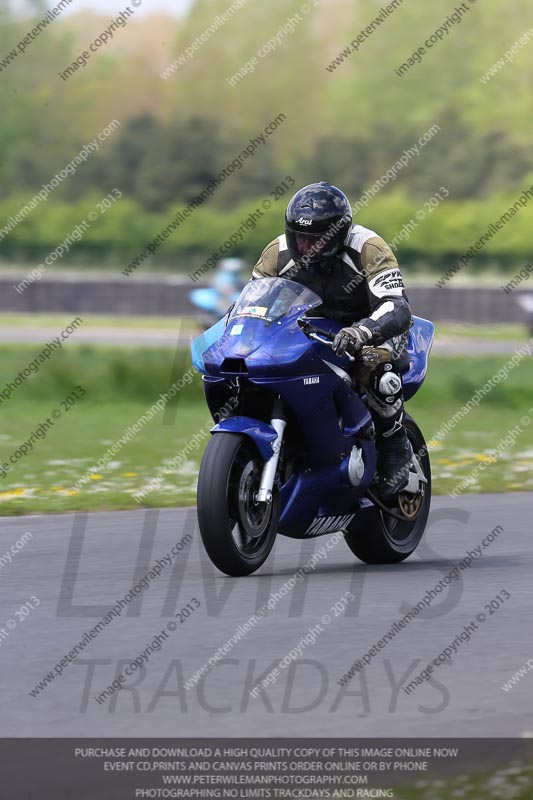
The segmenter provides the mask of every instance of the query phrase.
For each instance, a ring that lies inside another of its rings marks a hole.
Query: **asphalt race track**
[[[520,736],[532,730],[531,703],[533,671],[507,693],[500,687],[532,656],[531,635],[533,599],[532,494],[517,494],[435,498],[426,541],[409,561],[390,567],[369,567],[357,562],[342,540],[330,549],[302,583],[290,579],[331,537],[302,542],[279,538],[272,555],[259,573],[248,578],[230,579],[216,572],[201,549],[193,509],[7,518],[1,522],[0,557],[28,530],[33,536],[8,564],[0,561],[0,677],[3,737],[146,736],[469,736]],[[430,606],[397,633],[344,688],[336,681],[444,577],[498,525],[504,530],[433,599]],[[29,693],[158,561],[161,573],[146,581],[147,587],[91,639],[72,664],[66,659],[48,684],[33,698]],[[222,653],[223,660],[189,691],[183,685],[270,598],[272,610]],[[402,688],[454,640],[461,642],[455,655],[408,695]],[[300,643],[300,655],[281,669],[275,683],[254,699],[249,691]],[[148,663],[124,679],[124,671],[158,636],[163,644],[148,649]],[[469,641],[456,639],[480,613],[485,615]],[[354,597],[345,613],[335,616],[334,603],[351,591]],[[122,688],[100,704],[95,700],[115,679]],[[181,551],[169,565],[164,556],[185,536]],[[495,610],[485,608],[496,595],[511,595]],[[321,633],[303,639],[310,627]]]

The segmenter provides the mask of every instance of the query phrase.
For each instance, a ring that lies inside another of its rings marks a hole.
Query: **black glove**
[[[350,327],[344,328],[337,334],[333,342],[333,350],[339,357],[347,354],[355,357],[371,339],[371,334],[366,328],[356,325]]]

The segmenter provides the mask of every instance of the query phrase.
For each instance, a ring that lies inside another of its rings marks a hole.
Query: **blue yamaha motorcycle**
[[[222,572],[232,576],[250,575],[266,561],[278,533],[298,540],[342,531],[349,548],[362,561],[372,564],[400,562],[414,552],[424,533],[431,501],[431,477],[429,457],[423,435],[413,419],[406,414],[405,423],[413,452],[408,483],[390,507],[383,505],[371,490],[377,465],[373,423],[365,401],[364,389],[352,379],[348,357],[336,357],[330,345],[341,324],[312,314],[323,300],[303,285],[280,277],[250,281],[227,317],[192,342],[193,365],[202,373],[206,400],[213,418],[218,420],[203,456],[198,480],[197,503],[200,534],[209,557]],[[409,363],[403,374],[405,400],[411,398],[423,383],[434,334],[433,323],[414,316],[408,345]]]

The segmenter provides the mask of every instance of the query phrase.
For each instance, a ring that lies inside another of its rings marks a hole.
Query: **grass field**
[[[55,354],[7,397],[5,387],[36,357],[38,350],[35,346],[7,345],[0,348],[0,462],[8,465],[0,484],[0,514],[46,513],[77,510],[116,509],[193,504],[196,478],[202,448],[208,438],[209,419],[202,395],[198,376],[134,435],[128,443],[119,442],[124,430],[135,423],[170,385],[189,369],[188,354],[184,350],[177,359],[172,349],[138,350],[72,345]],[[415,417],[429,441],[436,493],[449,493],[464,478],[480,470],[467,491],[482,492],[533,490],[533,409],[530,428],[526,423],[508,448],[502,449],[498,458],[485,465],[487,451],[510,432],[533,406],[533,364],[527,357],[466,416],[446,436],[436,439],[436,433],[506,360],[506,356],[471,359],[432,358],[429,375],[421,392],[408,405],[409,412]],[[53,422],[43,438],[34,439],[33,448],[11,465],[9,459],[47,417]],[[81,486],[77,483],[116,442],[115,452],[106,467],[95,471]],[[178,468],[168,469],[167,464],[184,450],[195,433],[201,434],[199,448],[182,454]],[[147,493],[141,506],[133,497],[158,475],[162,478],[157,490]],[[69,407],[65,400],[79,384],[86,393]]]
[[[465,774],[443,777],[439,779],[433,778],[421,778],[413,786],[406,788],[395,788],[395,797],[399,800],[530,800],[533,792],[533,764],[517,760],[506,766],[489,769],[485,772],[472,775]]]

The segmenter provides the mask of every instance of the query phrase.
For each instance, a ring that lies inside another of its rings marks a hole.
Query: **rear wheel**
[[[406,414],[404,420],[409,440],[422,468],[423,473],[427,481],[417,495],[404,492],[400,492],[391,510],[409,519],[399,520],[374,505],[362,510],[350,524],[345,535],[346,542],[353,553],[361,560],[369,564],[383,564],[400,562],[412,554],[420,542],[424,533],[430,508],[431,498],[431,473],[429,456],[424,438],[420,430],[412,418]]]
[[[213,435],[204,453],[198,480],[197,502],[199,529],[204,546],[212,562],[223,572],[231,576],[241,576],[253,573],[265,562],[272,548],[276,536],[279,513],[279,495],[274,488],[272,503],[257,503],[255,499],[258,490],[264,462],[252,441],[247,437],[232,433],[220,432]]]

